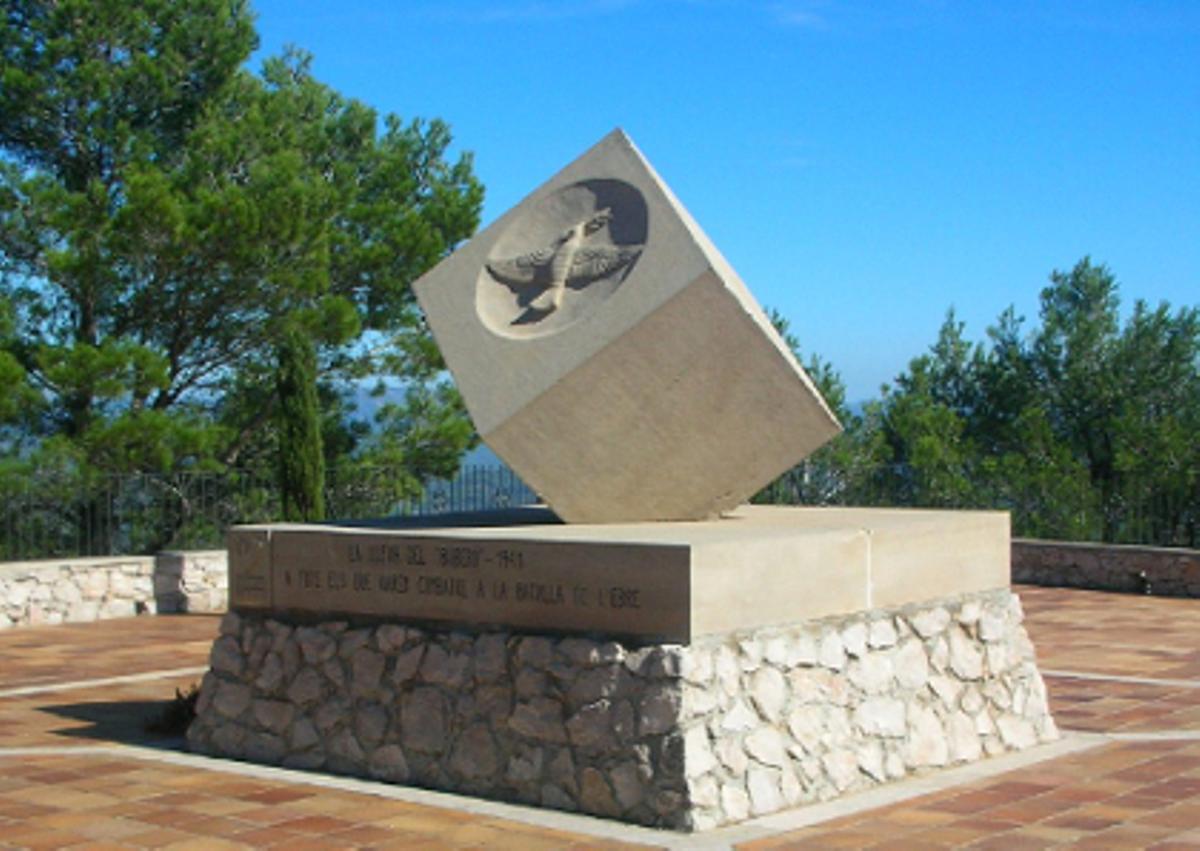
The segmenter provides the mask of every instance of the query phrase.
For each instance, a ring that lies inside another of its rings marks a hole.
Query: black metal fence
[[[223,546],[224,533],[231,524],[276,521],[282,516],[274,479],[239,471],[103,477],[87,482],[49,475],[0,480],[0,561],[70,556],[151,553],[168,549],[197,549]],[[934,475],[901,465],[853,469],[809,462],[794,468],[756,496],[755,502],[800,505],[837,505],[999,509],[1011,512],[1014,534],[1025,537],[1197,548],[1200,544],[1200,476],[1187,478],[1170,490],[1131,479],[1103,494],[1089,484],[1053,480],[1012,485],[1001,476],[968,476],[957,470]],[[466,465],[454,479],[428,482],[418,499],[406,498],[394,472],[379,468],[332,470],[326,477],[327,516],[350,519],[470,511],[534,503],[538,496],[507,467]]]
[[[804,463],[789,471],[756,496],[755,502],[777,504],[1006,510],[1011,513],[1013,534],[1020,537],[1188,548],[1200,548],[1200,470],[1177,478],[1170,486],[1131,475],[1100,488],[1089,480],[1027,479],[1016,482],[993,471],[967,472],[955,469],[931,472],[900,464],[853,468],[816,463]]]
[[[47,475],[0,480],[0,561],[76,556],[152,553],[168,549],[196,549],[222,547],[225,532],[232,524],[276,521],[282,516],[277,488],[273,478],[235,470],[221,473],[103,476],[86,481]],[[429,481],[418,499],[399,497],[395,473],[377,468],[330,471],[326,483],[326,510],[330,518],[361,518],[481,510],[536,502],[536,494],[508,468],[489,466],[465,466],[454,479]]]

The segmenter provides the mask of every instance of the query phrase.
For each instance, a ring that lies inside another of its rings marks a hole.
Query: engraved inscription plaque
[[[269,530],[255,529],[239,529],[230,532],[228,538],[228,553],[230,606],[237,608],[267,609],[272,606],[271,583],[271,543]]]
[[[274,611],[329,616],[362,616],[463,625],[601,633],[682,641],[690,638],[690,548],[670,544],[589,543],[453,537],[319,527],[310,529],[293,528],[274,536],[268,548],[254,549],[263,532],[244,528],[231,533],[231,553],[254,554],[255,558],[231,557],[238,576],[259,576],[260,553],[269,553],[270,608]],[[234,592],[233,608],[264,608],[261,596]]]

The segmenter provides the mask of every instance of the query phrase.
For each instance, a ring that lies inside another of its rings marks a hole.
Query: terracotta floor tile
[[[377,799],[365,799],[361,796],[328,795],[330,794],[314,794],[309,797],[289,802],[294,808],[311,814],[337,817],[353,821],[369,821]]]
[[[357,847],[352,843],[339,841],[330,836],[323,836],[302,835],[288,841],[284,847],[289,851],[351,851]]]
[[[989,814],[994,817],[1024,825],[1036,823],[1073,810],[1079,806],[1078,802],[1040,797],[1027,799],[1019,802],[994,808]]]
[[[288,803],[312,797],[315,792],[284,787],[278,787],[239,796],[242,800],[249,801],[263,805],[274,805]]]
[[[191,812],[207,815],[220,816],[235,816],[244,812],[260,808],[259,804],[235,798],[218,798],[214,797],[201,800],[186,807]]]
[[[246,822],[234,818],[200,815],[199,817],[189,821],[180,829],[203,836],[220,837],[228,838],[238,833],[245,832],[248,826]]]
[[[332,834],[330,837],[340,842],[347,842],[357,845],[372,845],[378,842],[390,841],[396,837],[397,832],[372,825],[364,825],[360,825]]]
[[[502,842],[505,836],[503,828],[486,822],[466,822],[446,830],[442,836],[444,840],[453,844],[468,846],[474,845],[489,846],[494,843]]]
[[[1106,803],[1119,807],[1143,811],[1163,808],[1173,803],[1172,799],[1146,795],[1140,788],[1138,791],[1109,799]]]
[[[1146,825],[1159,825],[1174,828],[1187,829],[1200,828],[1200,800],[1176,805],[1142,815],[1136,818],[1136,823]]]
[[[1120,823],[1117,820],[1092,816],[1086,816],[1075,813],[1070,813],[1046,820],[1046,825],[1053,827],[1060,827],[1090,832],[1104,830]]]
[[[187,815],[175,810],[151,805],[145,805],[135,811],[133,818],[148,825],[172,827],[187,819]],[[199,814],[194,814],[192,818],[200,818]]]
[[[1118,798],[1111,798],[1101,802],[1082,805],[1073,812],[1081,815],[1112,819],[1118,821],[1128,821],[1136,818],[1144,814],[1147,810],[1134,806],[1127,806],[1117,803]],[[1158,807],[1160,808],[1167,803],[1159,800]]]
[[[256,847],[270,847],[278,845],[286,848],[292,842],[304,839],[304,835],[281,829],[277,827],[261,827],[240,832],[227,837],[231,841],[240,842]]]
[[[1094,849],[1108,851],[1140,851],[1161,840],[1163,836],[1161,832],[1148,830],[1128,825],[1120,825],[1080,839],[1070,847],[1080,849]]]
[[[208,796],[205,796],[190,792],[170,792],[145,799],[147,802],[162,807],[186,807],[191,804],[209,800]]]
[[[419,812],[430,809],[417,804],[398,800],[380,799],[373,799],[367,813],[359,816],[359,821],[370,822],[375,822],[394,817]]]
[[[421,835],[413,835],[375,846],[375,851],[449,851],[458,847],[435,838]]]
[[[762,851],[782,851],[786,849],[855,849],[868,847],[884,838],[875,833],[851,829],[837,831],[819,832],[801,836],[793,836],[785,835],[777,838],[776,843],[761,845]]]
[[[126,817],[137,818],[147,812],[147,807],[139,800],[129,800],[116,804],[87,811],[95,817],[116,818]]]
[[[1022,826],[1022,823],[993,818],[989,812],[966,818],[961,818],[953,822],[950,826],[957,828],[973,830],[985,833],[1003,833]]]
[[[738,844],[734,846],[740,851],[774,851],[779,848],[786,847],[798,847],[798,843],[805,838],[811,837],[822,831],[818,829],[801,829],[786,832],[767,837],[763,837]]]
[[[1123,786],[1122,791],[1113,791],[1092,786],[1065,786],[1057,788],[1046,793],[1034,800],[1059,801],[1077,806],[1110,800],[1114,797],[1136,787],[1131,785]]]
[[[462,824],[470,819],[461,814],[450,811],[432,810],[409,813],[378,820],[372,823],[381,827],[398,829],[414,833],[435,835],[439,835]]]
[[[1056,844],[1067,844],[1088,836],[1090,832],[1084,830],[1061,827],[1054,827],[1047,824],[1037,824],[1023,827],[1012,832],[1017,835],[1046,839]]]
[[[873,815],[872,822],[885,825],[890,829],[913,827],[925,827],[948,823],[956,818],[955,813],[925,809],[921,807],[895,809],[885,814]]]
[[[248,823],[263,825],[274,825],[291,820],[302,818],[309,814],[286,805],[276,806],[267,805],[251,810],[246,810],[238,813],[237,818]]]
[[[253,847],[244,844],[213,837],[193,837],[173,843],[164,847],[173,851],[239,851]]]
[[[76,826],[73,831],[93,839],[120,840],[145,831],[145,824],[128,819],[94,818],[90,824]]]
[[[1056,844],[1054,840],[1023,834],[1017,830],[1000,835],[988,837],[973,843],[968,847],[974,851],[1039,851],[1043,849],[1052,847]],[[911,845],[906,851],[912,851]]]
[[[334,843],[386,847],[615,848],[627,846],[467,813],[316,786],[116,757],[106,754],[11,758],[0,753],[0,842],[22,835],[49,846],[63,842],[204,848],[233,847],[328,848]],[[1039,848],[1054,845],[1125,848],[1151,843],[1200,846],[1200,741],[1160,739],[1112,743],[924,797],[749,843],[752,847]],[[1200,603],[1022,587],[1029,632],[1045,668],[1200,682]],[[27,683],[151,670],[205,663],[217,620],[143,618],[95,630],[82,627],[0,635],[0,681]],[[197,678],[166,678],[149,682],[0,699],[0,747],[33,744],[97,745],[136,740],[141,734],[137,707],[155,707]],[[1175,685],[1048,676],[1049,696],[1061,727],[1111,731],[1200,730],[1200,690]]]
[[[991,783],[984,787],[987,791],[1006,796],[1009,801],[1023,800],[1030,797],[1035,797],[1054,788],[1053,785],[1042,783],[1010,780]]]
[[[509,848],[513,851],[557,851],[557,849],[572,848],[585,837],[575,834],[564,834],[558,831],[539,831],[532,829],[514,829],[509,825],[502,828],[504,838],[498,847]]]
[[[922,806],[926,809],[952,813],[976,813],[1008,802],[1008,797],[1001,793],[995,793],[984,790],[967,792]]]
[[[284,829],[303,834],[318,834],[322,835],[347,830],[355,826],[355,823],[341,819],[318,815],[306,815],[302,817],[284,822],[278,825]]]
[[[181,831],[169,828],[154,828],[125,837],[125,842],[137,848],[160,848],[175,842],[190,838],[190,835]]]
[[[64,830],[71,830],[77,827],[95,823],[96,815],[90,812],[78,812],[65,810],[38,817],[37,823],[43,827]]]
[[[988,837],[988,832],[961,827],[954,824],[951,824],[913,833],[910,837],[913,843],[913,848],[923,848],[932,846],[955,847],[965,846]]]
[[[32,828],[25,831],[19,830],[10,832],[3,841],[11,843],[16,847],[39,851],[43,849],[55,849],[64,848],[88,841],[88,837],[74,832]]]
[[[1200,780],[1178,777],[1173,778],[1144,786],[1138,790],[1139,794],[1176,801],[1180,801],[1192,798],[1200,798]]]

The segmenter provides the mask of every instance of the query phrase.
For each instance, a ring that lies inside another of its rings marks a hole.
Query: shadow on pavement
[[[154,726],[176,701],[169,698],[161,700],[102,701],[42,706],[42,712],[78,723],[53,730],[54,735],[124,744],[147,745],[183,749],[183,730],[157,731]]]

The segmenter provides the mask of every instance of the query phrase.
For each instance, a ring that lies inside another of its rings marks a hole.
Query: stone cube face
[[[837,422],[738,277],[624,134],[616,130],[420,280],[414,289],[482,439],[569,523],[697,519],[730,510],[837,433]]]

